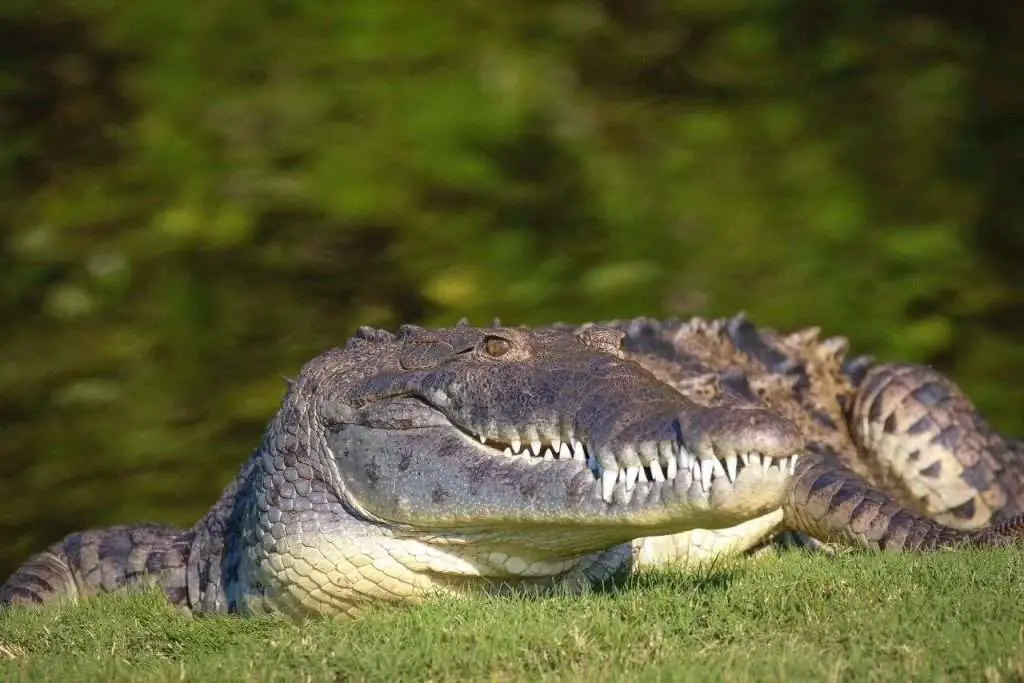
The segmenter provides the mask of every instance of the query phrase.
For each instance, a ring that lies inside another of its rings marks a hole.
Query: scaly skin
[[[73,599],[152,581],[162,586],[172,602],[194,612],[282,612],[290,615],[355,614],[368,602],[416,602],[434,593],[573,588],[623,575],[637,567],[673,563],[698,564],[720,555],[747,552],[786,528],[824,541],[890,551],[1000,545],[1021,534],[1019,444],[992,431],[948,380],[925,368],[845,360],[843,340],[818,341],[813,330],[782,337],[739,318],[728,321],[659,322],[643,319],[575,327],[424,330],[407,326],[396,335],[365,329],[343,350],[330,351],[304,367],[255,453],[210,513],[188,532],[159,527],[116,528],[75,534],[30,560],[0,588],[0,603]],[[519,442],[584,443],[585,460],[501,453]]]
[[[921,366],[902,364],[886,364],[871,369],[860,383],[848,414],[854,440],[865,455],[861,460],[869,478],[880,486],[893,491],[920,511],[949,526],[968,529],[1001,522],[1024,513],[1024,449],[1020,442],[1004,437],[989,426],[955,385],[935,371]]]
[[[186,586],[187,564],[192,538],[192,533],[163,525],[112,526],[73,534],[31,558],[12,575],[0,590],[0,601],[7,603],[35,603],[46,597],[74,600],[79,598],[147,583],[158,583],[173,604],[187,604]]]

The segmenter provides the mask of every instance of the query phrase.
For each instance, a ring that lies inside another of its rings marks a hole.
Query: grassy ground
[[[611,680],[948,680],[999,681],[1024,680],[1024,555],[1008,551],[915,557],[852,555],[830,558],[793,554],[734,564],[697,576],[662,571],[641,576],[619,590],[585,596],[527,600],[485,598],[432,604],[411,610],[379,610],[353,622],[317,621],[298,626],[275,619],[190,618],[173,613],[152,593],[95,600],[77,607],[0,614],[0,680],[190,681]]]

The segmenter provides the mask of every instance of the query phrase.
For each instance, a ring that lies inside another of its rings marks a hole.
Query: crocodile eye
[[[511,348],[511,344],[508,340],[501,337],[493,336],[488,336],[484,342],[484,350],[490,357],[500,357],[506,354]]]

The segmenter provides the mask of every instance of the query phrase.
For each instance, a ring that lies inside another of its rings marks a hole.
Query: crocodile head
[[[263,448],[272,455],[259,478],[276,490],[265,493],[270,508],[297,494],[294,481],[313,472],[313,494],[336,496],[346,514],[387,537],[391,555],[405,554],[399,562],[431,564],[432,550],[443,547],[448,559],[430,571],[505,579],[558,575],[585,555],[643,536],[735,525],[779,508],[803,441],[796,427],[781,416],[753,405],[701,406],[653,376],[622,352],[623,332],[594,325],[577,328],[479,328],[463,325],[434,331],[406,325],[395,334],[364,328],[342,349],[331,350],[308,363],[294,383]],[[414,550],[393,548],[403,539],[421,544]],[[322,519],[299,528],[324,530],[328,524]],[[291,466],[300,451],[310,467]],[[342,532],[352,544],[351,523]]]
[[[795,426],[775,414],[753,406],[701,407],[622,356],[622,331],[592,325],[576,329],[476,328],[465,326],[433,331],[406,325],[395,335],[364,328],[344,349],[321,356],[303,375],[315,380],[313,404],[340,494],[359,514],[392,527],[434,532],[470,532],[522,539],[523,544],[577,545],[580,551],[654,532],[730,526],[778,507],[802,441]]]

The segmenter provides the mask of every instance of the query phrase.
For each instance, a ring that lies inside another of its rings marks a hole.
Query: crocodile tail
[[[63,542],[59,542],[32,557],[16,570],[0,588],[0,604],[34,604],[48,602],[55,599],[78,600],[78,590],[70,569],[68,559],[63,547]]]
[[[979,530],[962,530],[951,528],[906,507],[889,494],[873,487],[860,477],[831,458],[812,454],[801,460],[798,464],[784,509],[785,526],[791,530],[808,535],[820,541],[866,549],[892,552],[941,550],[967,546],[986,547],[1005,545],[1024,538],[1024,516]]]
[[[161,525],[115,526],[114,527],[71,534],[28,560],[0,586],[0,605],[21,605],[74,601],[103,593],[144,585],[159,585],[173,604],[187,606],[186,575],[192,533]]]
[[[969,542],[970,545],[982,547],[1001,546],[1024,541],[1024,515],[1019,515],[988,527],[971,532],[967,532],[971,535]]]
[[[913,501],[915,508],[947,526],[963,529],[979,529],[1024,513],[1024,471],[1020,466],[1024,453],[1024,444],[999,433],[987,422],[959,387],[947,377],[929,367],[903,363],[886,363],[871,368],[864,376],[847,408],[851,435],[859,447],[858,469],[874,483],[899,494],[903,500]]]

